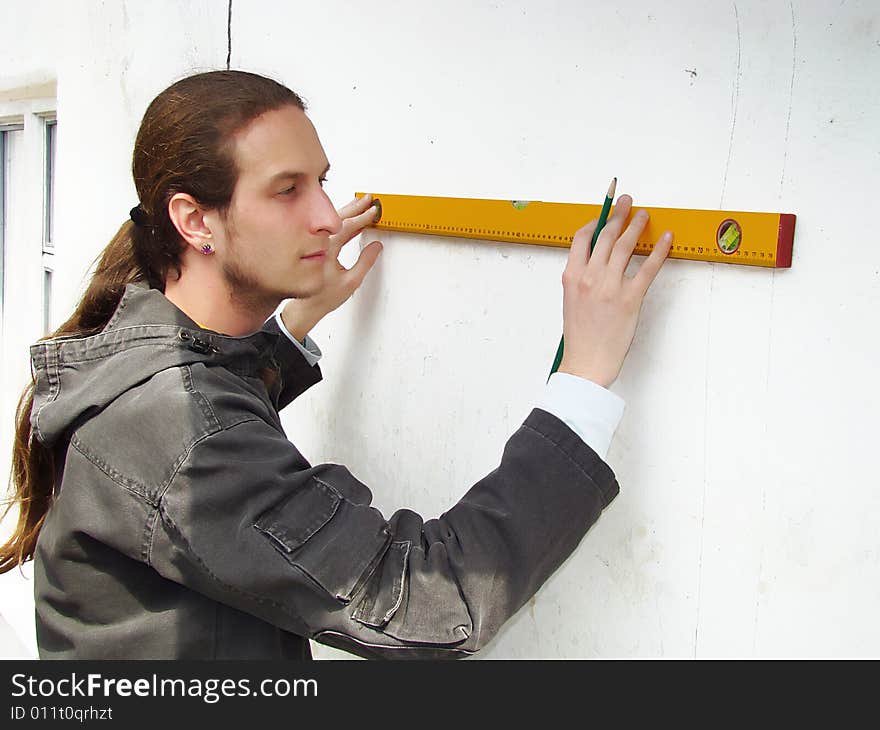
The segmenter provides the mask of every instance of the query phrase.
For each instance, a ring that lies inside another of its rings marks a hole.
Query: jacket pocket
[[[411,542],[407,541],[393,542],[389,548],[377,575],[372,579],[363,597],[352,614],[352,618],[370,627],[380,629],[384,627],[399,608],[402,600],[406,581],[407,565]]]
[[[390,544],[391,534],[384,517],[375,508],[350,502],[329,484],[313,476],[309,481],[261,515],[254,524],[255,528],[268,538],[279,553],[329,595],[344,604],[350,602],[373,572]]]
[[[423,549],[407,540],[393,542],[352,615],[353,619],[404,642],[424,644],[452,645],[466,640],[473,632],[473,622],[442,548],[436,547],[428,557]]]

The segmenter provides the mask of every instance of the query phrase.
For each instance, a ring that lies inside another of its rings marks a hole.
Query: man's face
[[[326,257],[303,258],[328,248],[328,238],[341,229],[341,220],[321,185],[329,165],[315,130],[305,113],[292,105],[261,115],[236,136],[235,152],[239,175],[224,229],[215,233],[217,253],[233,298],[245,304],[275,307],[280,300],[291,297],[306,298],[319,292],[323,286]]]

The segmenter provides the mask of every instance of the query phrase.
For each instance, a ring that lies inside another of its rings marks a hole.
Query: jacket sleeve
[[[387,520],[371,505],[371,491],[344,466],[330,463],[310,466],[282,434],[261,420],[246,420],[205,437],[190,450],[161,498],[151,540],[150,563],[161,575],[294,633],[370,658],[460,658],[480,650],[565,560],[619,489],[612,470],[560,419],[536,407],[506,443],[499,466],[473,486],[451,510],[426,522],[415,512],[401,508]]]
[[[278,412],[313,385],[322,380],[322,373],[318,364],[310,365],[297,348],[281,330],[273,316],[266,321],[261,329],[267,332],[278,335],[278,342],[274,354],[274,358],[279,367],[280,382],[278,386],[276,408]]]

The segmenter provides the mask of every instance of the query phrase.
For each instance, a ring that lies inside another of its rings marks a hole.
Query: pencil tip
[[[611,198],[613,199],[616,190],[617,178],[614,176],[608,190],[607,197]]]

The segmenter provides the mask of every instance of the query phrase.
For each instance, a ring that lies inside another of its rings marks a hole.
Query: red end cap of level
[[[793,248],[793,241],[796,216],[793,214],[780,214],[777,244],[776,259],[776,268],[789,268],[792,262]]]

